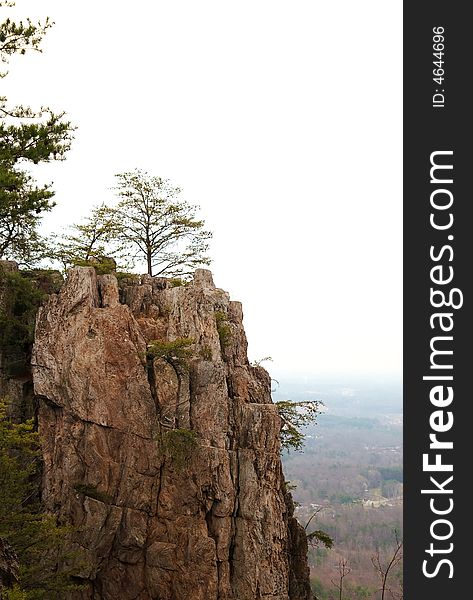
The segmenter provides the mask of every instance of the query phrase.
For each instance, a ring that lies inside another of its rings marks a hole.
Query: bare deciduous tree
[[[388,586],[388,580],[390,575],[396,567],[396,566],[400,564],[403,558],[403,541],[399,539],[397,531],[394,532],[396,542],[395,549],[389,560],[385,561],[381,558],[379,549],[377,550],[375,555],[370,558],[374,568],[377,572],[381,582],[381,600],[385,600],[386,596],[386,592],[390,592],[391,596],[395,596],[400,600],[402,600],[403,594],[401,585],[400,592],[395,594]]]
[[[343,596],[344,580],[346,576],[350,573],[352,569],[348,565],[348,559],[341,557],[339,561],[337,566],[338,578],[337,582],[331,579],[332,584],[337,588],[338,592],[338,596],[339,600],[343,600]]]
[[[165,275],[174,277],[189,276],[197,267],[210,264],[210,259],[207,255],[209,241],[212,236],[211,232],[204,229],[204,221],[195,217],[198,207],[178,198],[180,189],[171,185],[168,181],[136,169],[135,171],[117,174],[118,184],[116,188],[119,198],[117,206],[109,209],[109,216],[118,230],[117,240],[128,248],[132,258],[146,260],[148,275]]]

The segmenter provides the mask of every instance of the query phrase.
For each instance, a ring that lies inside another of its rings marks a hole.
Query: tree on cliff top
[[[38,186],[33,177],[24,169],[25,165],[64,159],[65,151],[69,150],[73,129],[70,123],[64,120],[64,113],[57,114],[45,106],[36,111],[23,105],[9,106],[6,98],[0,95],[0,258],[11,258],[27,264],[32,263],[42,255],[44,247],[37,230],[42,214],[54,206],[52,199],[54,193],[49,185]],[[42,39],[52,24],[47,18],[44,22],[34,23],[30,20],[15,22],[8,18],[0,23],[0,62],[6,64],[11,56],[16,54],[23,55],[28,51],[41,51],[40,46]],[[6,8],[14,4],[0,1],[0,8]],[[2,71],[0,77],[5,77],[8,72]]]
[[[70,227],[69,232],[60,236],[54,236],[49,257],[60,262],[65,270],[73,266],[83,266],[89,264],[110,266],[114,260],[127,266],[129,262],[125,254],[125,250],[117,241],[119,230],[116,221],[109,208],[103,204],[93,208],[89,214],[82,222],[74,224]]]
[[[208,250],[208,242],[212,234],[204,229],[205,222],[195,217],[198,207],[179,199],[180,189],[172,186],[168,180],[152,176],[140,169],[116,175],[118,182],[116,189],[119,199],[117,206],[108,210],[118,230],[117,240],[131,250],[131,258],[145,260],[148,274],[178,277],[191,274],[198,266],[210,264],[210,259],[206,254]]]

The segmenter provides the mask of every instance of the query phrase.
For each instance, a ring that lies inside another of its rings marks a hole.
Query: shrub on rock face
[[[228,316],[225,312],[221,311],[216,311],[215,314],[216,323],[221,347],[222,349],[226,347],[230,341],[231,335],[231,329],[228,322]]]
[[[305,439],[304,428],[312,423],[315,423],[317,417],[320,412],[320,407],[324,404],[319,401],[307,401],[295,402],[283,400],[275,403],[281,420],[281,429],[280,433],[281,449],[290,450],[302,451]]]
[[[180,286],[186,285],[187,282],[184,279],[180,278],[171,278],[168,280],[171,288],[178,287],[182,287]]]
[[[212,351],[210,347],[206,345],[201,348],[200,355],[203,360],[207,361],[211,361],[212,359]]]
[[[82,259],[78,259],[73,262],[71,266],[93,267],[98,275],[103,275],[108,274],[115,273],[116,269],[116,262],[113,258],[105,257],[99,257],[101,258]]]
[[[171,460],[176,469],[181,470],[187,466],[198,444],[197,440],[197,436],[194,431],[182,428],[168,430],[161,434],[159,441],[160,449],[162,454]]]
[[[191,338],[185,337],[170,341],[164,341],[156,340],[147,345],[147,357],[150,359],[161,358],[163,359],[174,367],[187,365],[187,360],[194,356],[191,347],[195,341]]]

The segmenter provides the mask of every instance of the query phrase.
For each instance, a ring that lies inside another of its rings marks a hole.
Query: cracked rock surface
[[[307,544],[303,530],[294,518],[292,501],[285,489],[280,457],[280,419],[271,399],[269,375],[263,368],[249,365],[240,303],[230,301],[227,293],[215,287],[210,271],[198,270],[192,283],[172,288],[169,280],[144,276],[119,285],[113,275],[97,276],[93,268],[79,267],[72,270],[64,286],[39,309],[32,363],[35,395],[39,400],[39,426],[44,456],[43,495],[47,508],[79,528],[75,541],[84,551],[86,563],[81,574],[86,589],[74,595],[75,600],[310,600]],[[171,430],[194,431],[195,442],[182,465],[171,452],[162,450],[161,437]],[[185,361],[172,356],[150,359],[146,345],[155,340],[165,343],[184,338],[193,341]]]

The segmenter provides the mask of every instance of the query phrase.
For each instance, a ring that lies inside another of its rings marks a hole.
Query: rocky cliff
[[[75,268],[58,294],[51,294],[38,313],[31,365],[44,460],[42,495],[47,509],[77,527],[76,542],[86,559],[80,575],[85,587],[74,598],[92,600],[310,600],[305,533],[293,516],[293,503],[285,488],[280,458],[279,417],[271,399],[269,374],[261,367],[249,365],[241,305],[215,286],[209,271],[198,270],[192,283],[174,287],[170,280],[145,276],[118,283],[114,275],[96,275],[94,268]]]

